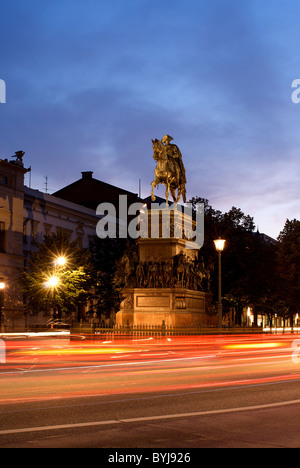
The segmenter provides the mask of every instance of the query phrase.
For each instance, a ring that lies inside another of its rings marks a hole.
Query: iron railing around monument
[[[166,326],[164,322],[160,325],[154,325],[150,324],[136,325],[131,326],[127,325],[115,325],[113,329],[114,335],[126,335],[147,337],[170,336],[191,335],[195,335],[200,334],[201,328],[195,327],[183,326],[179,327],[171,326]],[[105,329],[99,329],[99,332],[105,331]]]
[[[97,324],[73,324],[70,331],[71,338],[74,339],[81,337],[83,339],[117,339],[128,338],[130,337],[135,339],[144,338],[155,338],[177,336],[188,336],[205,334],[205,329],[213,333],[214,328],[204,329],[200,327],[180,326],[181,327],[170,326],[166,326],[164,322],[160,325],[145,324],[141,325],[129,325],[129,324],[109,326],[105,325],[101,326]]]
[[[110,326],[106,325],[83,323],[73,323],[70,330],[70,336],[71,340],[85,340],[108,341],[116,339],[132,339],[134,340],[152,338],[157,339],[166,337],[185,336],[231,334],[262,334],[262,327],[236,327],[230,328],[224,327],[220,329],[212,326],[213,327],[166,326],[164,322],[160,325],[145,324],[143,325],[136,325],[132,326],[128,324]]]

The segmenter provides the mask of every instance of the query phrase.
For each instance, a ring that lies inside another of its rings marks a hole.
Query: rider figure
[[[172,136],[166,135],[162,138],[161,142],[164,144],[169,159],[171,159],[175,164],[176,169],[179,173],[179,177],[180,185],[182,185],[186,184],[186,177],[185,173],[186,173],[182,160],[182,156],[180,151],[176,144],[172,144],[169,142],[173,140]]]

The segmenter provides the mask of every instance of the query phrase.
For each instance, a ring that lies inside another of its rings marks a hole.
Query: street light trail
[[[228,386],[239,386],[300,379],[300,372],[292,359],[294,335],[270,336],[216,336],[182,337],[134,341],[129,339],[112,341],[104,340],[96,343],[68,342],[64,340],[9,343],[6,364],[0,367],[0,404],[27,401],[41,401],[66,398],[122,394],[213,388],[220,388]]]
[[[220,424],[227,424],[228,414],[233,422],[229,429],[230,433],[246,424],[250,434],[260,440],[261,433],[267,440],[277,423],[278,418],[291,428],[295,427],[296,416],[299,409],[300,368],[297,361],[299,351],[297,335],[264,335],[169,337],[133,340],[129,337],[113,340],[106,336],[96,338],[92,341],[70,341],[65,337],[6,341],[7,349],[6,363],[0,366],[0,446],[73,446],[126,447],[133,433],[133,440],[142,440],[140,447],[150,442],[154,423],[157,430],[154,443],[160,445],[163,439],[165,445],[183,446],[184,441],[195,446],[206,445],[206,438],[212,438],[212,445],[218,438]]]

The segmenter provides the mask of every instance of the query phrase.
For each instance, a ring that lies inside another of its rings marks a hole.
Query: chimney
[[[82,176],[82,179],[92,179],[93,172],[91,171],[84,171],[86,172],[81,172]]]

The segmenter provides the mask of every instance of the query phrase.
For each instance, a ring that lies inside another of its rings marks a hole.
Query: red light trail
[[[277,336],[269,335],[202,336],[143,339],[122,339],[111,341],[97,337],[97,342],[85,341],[70,341],[66,338],[54,340],[38,340],[6,341],[7,360],[5,364],[0,365],[0,404],[16,402],[66,398],[75,398],[94,395],[104,395],[214,388],[249,385],[295,380],[300,379],[300,370],[293,360],[295,334]]]

